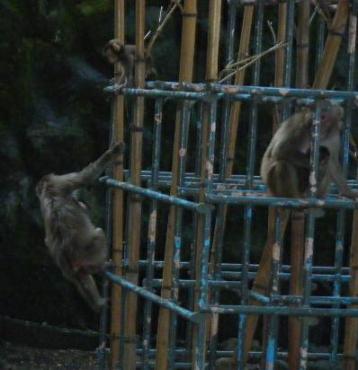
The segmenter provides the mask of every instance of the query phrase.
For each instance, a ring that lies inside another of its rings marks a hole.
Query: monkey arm
[[[337,186],[340,194],[346,197],[353,199],[358,199],[358,192],[351,190],[348,185],[346,179],[343,174],[341,167],[338,161],[338,160],[333,159],[329,161],[328,169],[329,173],[329,174],[333,181]]]
[[[62,175],[54,175],[53,182],[59,191],[71,192],[83,186],[91,183],[95,181],[109,164],[114,160],[116,155],[123,153],[124,147],[124,143],[116,143],[96,160],[88,165],[80,171]]]

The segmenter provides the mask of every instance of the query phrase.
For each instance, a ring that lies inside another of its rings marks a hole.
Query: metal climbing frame
[[[109,271],[105,274],[112,283],[123,287],[121,299],[111,304],[120,306],[120,332],[110,338],[118,344],[120,356],[112,368],[127,369],[245,369],[248,364],[261,364],[261,369],[272,369],[281,361],[292,370],[316,369],[320,361],[326,361],[335,369],[353,370],[358,362],[355,353],[357,335],[358,298],[347,291],[355,292],[355,252],[358,203],[339,197],[334,191],[324,200],[315,198],[315,194],[306,199],[286,199],[267,196],[265,186],[256,174],[260,158],[257,154],[259,129],[265,131],[267,107],[282,107],[282,117],[287,117],[295,106],[316,103],[316,117],[319,118],[321,99],[329,99],[344,104],[346,111],[343,139],[343,169],[347,170],[349,155],[349,137],[353,106],[358,94],[354,89],[355,49],[349,55],[346,91],[290,88],[292,70],[293,27],[287,27],[286,42],[285,88],[261,87],[261,60],[254,63],[251,86],[210,83],[147,82],[145,88],[126,88],[119,90],[115,85],[107,88],[108,92],[144,99],[149,112],[154,111],[153,123],[144,125],[152,128],[152,135],[144,147],[152,149],[151,163],[144,158],[150,170],[140,170],[140,185],[132,183],[131,170],[125,171],[125,182],[106,177],[100,180],[111,188],[121,189],[128,196],[126,206],[141,205],[141,249],[133,260],[131,239],[136,230],[131,222],[126,222],[125,242],[122,276]],[[337,216],[334,255],[331,265],[315,265],[317,229],[314,208],[334,209]],[[302,250],[302,267],[287,262],[286,250],[282,248],[289,214],[276,212],[278,206],[294,210],[293,215],[300,218],[305,212],[305,227]],[[247,150],[238,156],[246,159],[246,165],[233,174],[229,147],[233,141],[230,126],[230,110],[239,102],[247,123],[236,146]],[[253,261],[253,248],[260,239],[256,234],[265,229],[255,221],[255,212],[263,212],[270,208],[267,240],[260,263]],[[264,3],[244,2],[240,5],[256,6],[254,54],[260,54],[262,47],[264,16]],[[228,2],[229,33],[227,59],[231,61],[236,30],[235,18],[239,2]],[[312,131],[311,179],[315,173],[319,158],[319,119],[315,119]],[[351,261],[345,257],[347,210],[354,210]],[[163,250],[163,235],[169,232],[166,227],[170,222],[170,210],[174,210],[172,250]],[[312,326],[327,331],[330,338],[326,343],[309,343]],[[167,151],[178,146],[176,171],[165,171]],[[176,107],[180,130],[177,145],[171,137],[175,126],[165,118],[172,117],[172,107]],[[317,58],[323,58],[324,27],[321,20],[317,28]],[[286,19],[288,25],[293,24],[296,5],[292,0],[288,5]],[[224,333],[232,332],[232,326],[236,327],[236,339],[233,345],[225,344]],[[238,250],[235,262],[227,261],[228,252],[227,243]],[[106,353],[103,344],[100,348],[99,367],[106,368]],[[259,314],[264,317],[261,331],[253,342]],[[133,304],[133,316],[126,305],[130,294],[137,296]],[[142,134],[132,114],[131,134]],[[355,2],[350,22],[356,22]],[[357,190],[357,180],[349,180],[349,185]],[[235,227],[229,227],[230,216],[234,217]],[[175,183],[175,194],[167,195]],[[135,100],[134,111],[141,104]],[[287,335],[287,323],[292,332]],[[342,318],[346,320],[345,331]]]

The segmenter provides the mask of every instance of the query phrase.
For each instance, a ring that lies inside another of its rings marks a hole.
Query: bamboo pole
[[[142,207],[140,199],[136,195],[131,195],[129,204],[128,251],[128,268],[126,272],[126,277],[131,283],[138,284],[138,265],[140,250],[141,223],[138,221],[141,220]],[[131,133],[130,163],[131,183],[140,186],[140,176],[142,161],[143,120],[144,116],[144,97],[137,97],[134,104],[132,128]],[[127,370],[136,370],[136,340],[137,295],[131,292],[128,292],[125,303],[125,317],[124,330],[125,340],[123,357],[124,361],[124,368]],[[135,86],[139,88],[143,88],[145,83],[145,54],[144,45],[145,23],[145,0],[136,0],[135,5],[135,21],[136,35],[135,33],[136,49],[135,78]]]
[[[349,0],[340,0],[328,35],[323,54],[321,62],[315,76],[315,79],[313,84],[313,88],[327,88],[336,60],[337,56],[342,40],[343,35],[347,24],[349,11]]]
[[[194,58],[196,34],[197,4],[197,0],[185,0],[182,24],[181,52],[180,59],[179,82],[192,82],[193,74]],[[172,295],[173,261],[174,249],[174,235],[176,220],[176,207],[171,206],[169,212],[165,248],[162,289],[161,290],[161,297],[169,299]],[[169,338],[170,324],[170,311],[161,307],[159,311],[158,324],[158,334],[157,341],[156,370],[166,370],[168,366]],[[180,107],[178,107],[176,115],[172,161],[172,180],[170,192],[171,195],[177,195],[177,190],[179,179],[179,157],[180,135]]]
[[[344,370],[357,370],[357,365],[356,355],[358,340],[358,320],[354,318],[347,318],[345,324],[344,351]],[[351,278],[349,286],[349,290],[350,296],[354,297],[358,296],[358,211],[353,212],[352,231],[350,251],[350,272]],[[348,89],[350,90],[354,89],[354,78],[352,74],[356,66],[356,53],[357,31],[357,18],[358,4],[353,4],[353,9],[350,15],[349,27],[348,52],[350,59],[350,72],[348,84]],[[350,107],[348,119],[352,119],[352,108]],[[358,308],[358,304],[353,306],[349,308]]]
[[[303,295],[303,268],[305,241],[304,212],[296,210],[292,212],[291,216],[291,267],[290,290],[290,294],[295,295]],[[305,0],[299,4],[298,9],[297,49],[296,82],[296,87],[301,88],[307,88],[308,82],[309,38],[310,3],[309,0]],[[290,370],[298,370],[299,366],[301,333],[301,323],[302,319],[297,317],[290,317],[288,320],[288,328],[289,332],[288,341],[288,362]]]
[[[113,197],[113,233],[112,237],[113,241],[112,254],[112,258],[115,268],[114,272],[119,275],[123,275],[123,191],[119,189],[115,189]],[[122,315],[121,308],[122,287],[116,284],[112,284],[111,305],[111,311],[110,344],[111,348],[110,361],[110,369],[113,370],[117,368],[120,357],[120,342],[119,338],[121,330],[121,319]],[[115,142],[123,142],[124,138],[124,99],[123,95],[115,95],[114,100],[114,120],[113,125],[114,129],[113,136]],[[115,19],[114,24],[115,26],[114,37],[124,44],[125,18],[124,0],[115,0]],[[114,180],[123,181],[123,155],[121,154],[119,160],[115,163],[113,171]],[[117,71],[117,65],[115,65],[115,76]]]

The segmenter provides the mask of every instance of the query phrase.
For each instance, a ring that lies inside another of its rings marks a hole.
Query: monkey
[[[117,66],[117,69],[115,81],[118,84],[122,87],[132,87],[134,84],[134,68],[136,56],[136,45],[127,44],[125,45],[117,39],[113,39],[108,41],[103,49],[103,53],[109,63]],[[146,68],[145,79],[152,74],[157,74],[153,67],[151,53],[147,50],[145,53],[145,70]]]
[[[274,135],[265,152],[261,164],[260,173],[263,180],[267,185],[270,192],[273,196],[299,198],[308,196],[309,187],[311,127],[313,120],[313,111],[307,108],[298,112],[282,123]],[[342,120],[344,112],[342,108],[326,100],[322,102],[320,121],[321,122],[319,156],[319,163],[317,177],[317,197],[324,197],[327,193],[331,180],[336,184],[341,195],[353,199],[358,198],[358,192],[351,190],[348,186],[339,162],[340,138],[340,133],[342,126]]]
[[[74,190],[92,183],[115,158],[119,154],[123,153],[124,143],[117,143],[113,145],[96,160],[88,165],[80,171],[61,175],[51,173],[42,177],[36,186],[36,193],[39,200],[45,228],[45,243],[53,260],[62,272],[65,278],[74,284],[79,292],[92,309],[97,313],[106,301],[100,295],[92,274],[103,272],[105,268],[107,255],[107,241],[103,230],[93,225],[90,218],[87,206],[78,200]]]

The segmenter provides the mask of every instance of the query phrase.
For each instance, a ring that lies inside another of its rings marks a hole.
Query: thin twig
[[[175,10],[176,8],[181,6],[180,1],[176,0],[171,3],[169,11],[166,14],[164,18],[157,28],[150,40],[147,47],[147,54],[150,55],[155,42],[158,37],[162,31],[164,27],[169,20],[172,14]]]
[[[265,56],[266,55],[278,49],[287,45],[287,43],[281,42],[280,42],[263,52],[257,55],[251,57],[249,62],[238,68],[220,80],[219,83],[221,83],[229,79],[234,75],[239,72],[247,68],[258,60]],[[240,62],[234,63],[235,65],[242,62],[238,61]]]
[[[271,32],[273,40],[273,44],[277,44],[277,38],[274,30],[272,25],[272,21],[268,20],[267,22],[269,29]]]

